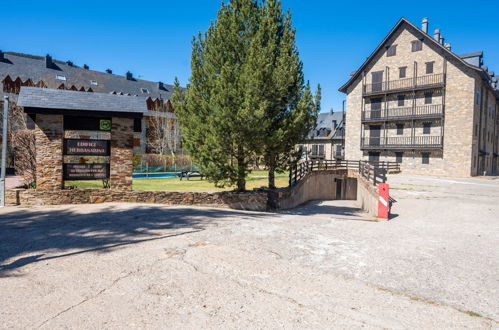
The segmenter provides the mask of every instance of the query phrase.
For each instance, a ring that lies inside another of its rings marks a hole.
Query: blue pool
[[[170,173],[140,173],[134,174],[133,173],[132,178],[167,178],[176,177],[180,176],[180,173],[177,173],[174,172]]]

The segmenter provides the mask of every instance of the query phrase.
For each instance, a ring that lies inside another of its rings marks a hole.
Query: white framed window
[[[149,92],[147,88],[141,88],[141,92],[145,94],[149,94]]]
[[[63,75],[56,74],[56,78],[57,80],[66,81],[66,77]]]
[[[96,86],[98,85],[98,82],[94,80],[90,80],[90,84]]]

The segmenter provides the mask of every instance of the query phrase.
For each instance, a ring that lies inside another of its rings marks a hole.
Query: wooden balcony
[[[437,105],[429,105],[408,107],[394,108],[385,109],[377,110],[366,110],[362,111],[362,116],[361,118],[363,122],[374,122],[395,121],[399,121],[417,119],[437,119],[443,117],[443,107],[442,103]]]
[[[398,149],[396,150],[409,149],[439,149],[443,147],[443,136],[414,136],[412,137],[365,137],[361,139],[361,149],[369,150]]]
[[[434,74],[421,76],[417,77],[394,80],[383,81],[378,83],[366,84],[363,87],[363,96],[382,95],[384,94],[395,93],[406,91],[422,90],[423,89],[445,87],[445,74],[441,73],[439,74]]]

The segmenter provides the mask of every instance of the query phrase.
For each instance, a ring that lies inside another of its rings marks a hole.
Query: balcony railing
[[[362,121],[382,121],[399,120],[420,119],[437,118],[441,118],[443,114],[443,105],[440,104],[436,105],[432,105],[418,106],[398,108],[394,108],[375,110],[366,110],[362,112]]]
[[[413,136],[411,137],[364,137],[361,141],[361,149],[426,149],[443,148],[443,136]]]
[[[363,87],[363,95],[367,95],[384,94],[390,92],[397,92],[410,90],[430,88],[437,87],[443,87],[445,82],[445,75],[442,73],[438,74],[435,74],[403,79],[387,81],[377,82],[379,83],[365,84]]]

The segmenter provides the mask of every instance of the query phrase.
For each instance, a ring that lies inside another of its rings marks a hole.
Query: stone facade
[[[408,23],[403,23],[389,36],[384,45],[363,68],[361,74],[346,87],[347,99],[346,121],[348,125],[346,132],[345,158],[368,160],[370,152],[373,160],[379,152],[379,161],[399,161],[403,173],[426,174],[463,177],[480,174],[481,170],[490,175],[498,170],[497,157],[492,156],[499,143],[498,114],[499,110],[497,95],[488,84],[484,84],[480,74],[431,40],[430,36]],[[403,84],[411,79],[421,81],[443,77],[442,86],[429,86],[425,88],[392,90],[374,95],[366,95],[363,88],[369,91],[375,72],[382,72],[383,83],[392,85]],[[394,118],[377,122],[363,120],[362,113],[369,115],[380,107],[382,113],[396,114],[415,109],[436,109],[436,115],[417,118]],[[362,147],[362,142],[369,145],[378,139],[373,136],[371,140],[372,126],[380,126],[380,141],[426,141],[437,141],[439,146],[421,146],[416,143],[396,146]],[[418,51],[412,51],[412,43],[416,40],[422,40],[422,48]],[[386,48],[391,45],[396,45],[396,54],[390,57]],[[482,99],[480,105],[476,102],[478,89]],[[427,74],[427,63],[432,63],[433,69]],[[482,134],[481,142],[482,146],[478,147],[478,134]],[[479,150],[486,153],[480,161]],[[401,75],[401,71],[405,66],[405,75]],[[424,158],[428,156],[429,160],[428,165]],[[381,106],[377,103],[381,97]],[[489,117],[485,119],[485,112]]]
[[[37,189],[43,191],[63,189],[63,115],[52,115],[38,114],[36,117],[35,133],[36,145],[36,181]]]
[[[114,190],[132,190],[133,157],[133,119],[129,118],[122,118],[112,117],[111,144],[110,173],[110,188]]]

